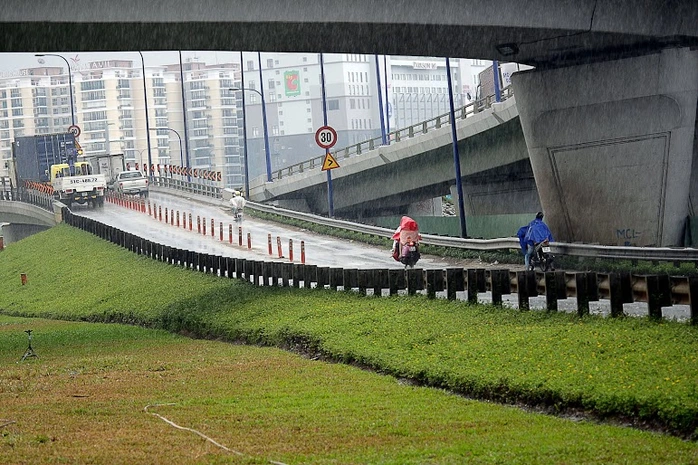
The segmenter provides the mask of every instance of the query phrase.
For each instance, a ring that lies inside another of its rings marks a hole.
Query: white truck
[[[59,164],[51,165],[50,170],[50,182],[53,189],[54,198],[64,203],[70,208],[74,202],[83,205],[90,205],[94,207],[104,207],[105,192],[107,185],[104,174],[94,174],[89,163],[85,162],[77,162],[72,167],[68,164]]]
[[[116,177],[112,187],[114,191],[125,194],[138,195],[142,197],[148,197],[149,191],[149,183],[147,178],[139,171],[121,171]]]
[[[127,169],[126,168],[123,154],[101,154],[97,155],[91,155],[83,157],[79,157],[79,161],[85,161],[89,163],[92,168],[92,173],[102,174],[105,176],[108,188],[112,188],[113,185],[119,173]]]

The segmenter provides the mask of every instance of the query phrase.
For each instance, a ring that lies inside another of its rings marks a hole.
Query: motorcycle
[[[405,268],[414,268],[414,266],[420,258],[419,245],[420,236],[417,223],[412,219],[403,215],[400,225],[392,236],[393,242],[392,256],[396,260],[405,265]]]
[[[552,255],[548,240],[534,245],[534,251],[530,258],[529,270],[535,270],[537,266],[543,272],[555,270],[554,261],[554,255]]]

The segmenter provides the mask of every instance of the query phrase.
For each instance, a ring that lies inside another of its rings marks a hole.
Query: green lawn
[[[438,389],[414,386],[387,376],[345,365],[315,361],[275,348],[247,346],[183,337],[162,331],[122,325],[19,318],[0,315],[0,400],[0,463],[41,465],[58,463],[129,464],[251,464],[274,463],[297,464],[573,464],[689,464],[698,461],[698,444],[670,436],[528,412],[522,409],[466,399]],[[33,329],[33,346],[38,357],[17,363],[27,346],[26,329]],[[190,431],[176,428],[163,420],[198,431],[217,443],[221,448]]]

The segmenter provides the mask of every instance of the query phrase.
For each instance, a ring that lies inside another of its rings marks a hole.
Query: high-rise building
[[[325,153],[315,142],[315,131],[327,123],[338,132],[338,148],[381,136],[381,130],[402,128],[448,112],[448,94],[444,59],[424,57],[389,57],[353,54],[322,54],[323,70],[318,53],[267,53],[245,52],[240,60],[211,64],[195,57],[158,65],[123,59],[81,62],[79,54],[69,58],[76,124],[82,129],[79,141],[85,154],[123,153],[129,166],[149,164],[188,166],[222,173],[222,187],[240,187],[244,185],[244,163],[242,121],[246,121],[249,170],[250,177],[262,176],[267,170],[262,104],[265,108],[268,134],[270,170],[277,170]],[[0,159],[7,161],[11,156],[11,143],[15,137],[67,131],[72,122],[68,70],[62,65],[43,65],[0,77]],[[474,99],[477,92],[476,75],[491,63],[474,60],[451,59],[455,106],[459,107]],[[0,175],[6,174],[5,163],[1,163]],[[241,104],[244,81],[245,109]],[[321,70],[324,74],[324,108]],[[378,98],[379,75],[382,103]],[[381,129],[381,112],[385,123]]]

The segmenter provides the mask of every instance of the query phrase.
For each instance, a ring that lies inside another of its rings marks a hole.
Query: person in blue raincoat
[[[530,263],[530,258],[534,251],[536,245],[546,241],[550,242],[554,241],[552,234],[548,226],[543,222],[544,212],[538,212],[535,219],[528,225],[520,228],[517,233],[522,249],[525,255],[525,265],[528,270]]]

